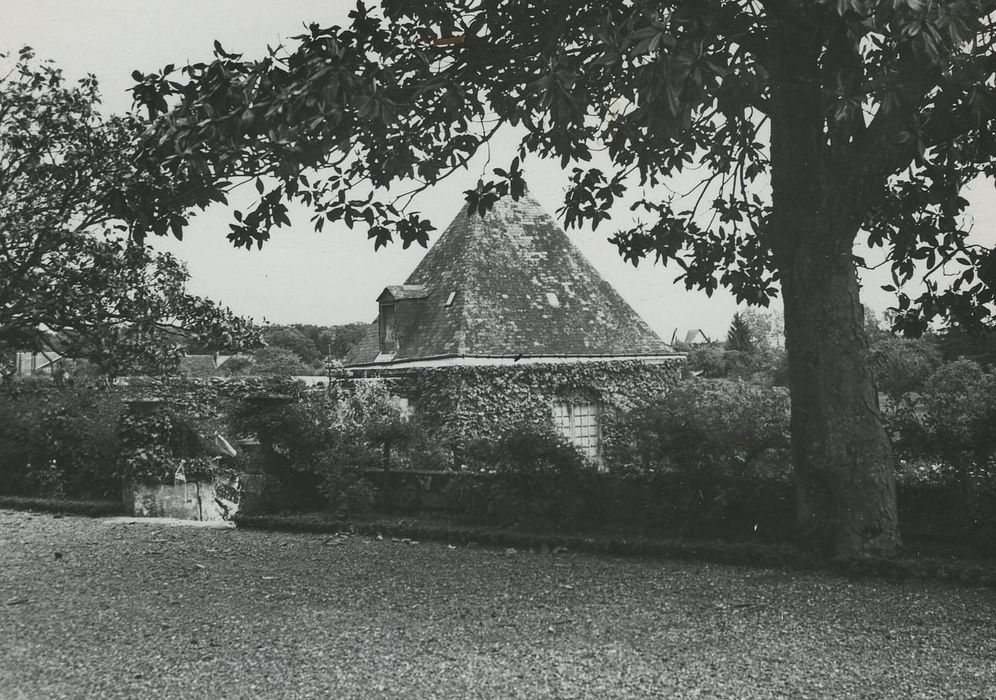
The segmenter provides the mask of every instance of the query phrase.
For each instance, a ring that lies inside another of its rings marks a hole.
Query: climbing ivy
[[[439,431],[440,438],[458,448],[471,439],[496,439],[524,425],[548,427],[552,419],[551,407],[555,400],[598,403],[607,412],[630,410],[645,401],[664,395],[680,378],[681,359],[653,365],[633,360],[554,364],[533,364],[506,366],[466,366],[408,369],[353,370],[351,377],[382,377],[397,395],[406,397],[413,402],[420,422]]]
[[[297,383],[283,379],[240,378],[174,382],[148,382],[122,389],[128,408],[120,414],[118,431],[121,448],[117,465],[117,475],[126,480],[156,483],[172,483],[179,473],[188,481],[207,481],[219,476],[233,476],[233,465],[230,461],[221,459],[217,438],[234,439],[240,430],[233,418],[237,413],[236,408],[252,397],[280,395],[297,396],[303,391]]]

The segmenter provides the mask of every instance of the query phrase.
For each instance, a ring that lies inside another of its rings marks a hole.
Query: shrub
[[[879,390],[887,394],[894,403],[912,392],[921,391],[925,382],[938,365],[940,358],[939,352],[933,344],[923,339],[909,339],[886,336],[876,340],[871,352],[871,361],[875,371],[876,382]]]
[[[118,461],[120,476],[126,480],[150,483],[171,483],[180,476],[189,481],[209,481],[218,476],[234,476],[231,469],[223,465],[209,437],[210,430],[202,431],[199,425],[200,417],[184,402],[174,399],[142,407],[132,406],[121,415],[119,431],[121,451]]]
[[[444,471],[456,468],[453,445],[455,439],[449,438],[445,430],[436,429],[416,420],[411,427],[412,431],[410,442],[406,445],[406,449],[399,456],[398,464],[394,468],[407,468],[426,471]]]
[[[445,497],[451,508],[466,515],[489,521],[516,522],[555,522],[562,525],[572,524],[582,517],[591,500],[591,478],[595,470],[576,449],[551,428],[530,423],[511,428],[494,440],[476,440],[467,445],[463,454],[468,474],[453,479],[445,489]]]
[[[373,509],[378,500],[379,492],[364,470],[348,466],[336,461],[329,461],[322,471],[318,489],[325,499],[326,508],[332,512],[343,516],[367,513]]]
[[[996,376],[983,371],[978,364],[970,360],[959,360],[942,366],[926,381],[922,400],[924,427],[930,441],[943,452],[955,454],[969,450],[979,454],[984,454],[996,448],[996,431],[992,430],[996,422]]]
[[[784,522],[791,481],[789,442],[789,404],[787,392],[779,388],[765,389],[726,380],[686,380],[664,397],[612,418],[604,431],[604,454],[609,473],[623,478],[613,499],[602,504],[607,519],[632,518],[652,527],[698,536],[753,536],[759,527],[765,537],[781,528],[774,523]],[[773,503],[780,504],[776,512],[763,512]]]
[[[121,408],[119,395],[105,386],[78,385],[63,388],[26,381],[3,387],[3,396],[0,402],[0,493],[75,498],[104,498],[120,496],[120,484],[114,469],[119,447],[116,427]]]
[[[688,380],[678,385],[665,397],[642,405],[611,420],[604,431],[606,464],[612,473],[632,474],[674,472],[696,481],[714,482],[730,478],[787,479],[789,470],[788,454],[789,442],[788,424],[789,408],[787,391],[777,388],[763,389],[723,380]]]
[[[688,352],[687,361],[687,366],[690,371],[697,372],[706,378],[721,378],[726,377],[729,370],[727,352],[721,344],[715,343],[709,343],[692,347]]]
[[[300,396],[272,397],[261,395],[247,398],[238,406],[233,419],[240,433],[256,436],[260,443],[262,466],[268,476],[279,486],[280,494],[268,494],[268,500],[290,502],[303,509],[313,508],[321,505],[321,494],[318,489],[320,479],[313,469],[318,457],[328,447],[326,433],[316,405]]]
[[[687,370],[706,379],[719,379],[723,378],[746,381],[761,385],[784,384],[787,366],[784,349],[770,346],[760,346],[749,349],[730,349],[716,342],[690,347],[687,359]]]
[[[913,466],[912,475],[920,474],[927,481],[945,482],[955,480],[996,481],[996,471],[992,468],[996,447],[996,378],[971,360],[959,360],[941,366],[925,380],[920,394],[906,397],[888,415],[902,466]]]
[[[213,460],[215,433],[232,436],[228,417],[233,399],[249,392],[259,393],[263,387],[286,389],[289,383],[279,380],[245,380],[163,383],[147,378],[134,380],[123,386],[108,386],[105,382],[87,383],[77,376],[75,383],[58,385],[50,381],[22,380],[3,386],[0,404],[0,493],[76,498],[121,498],[121,477],[171,480],[181,463],[188,478],[204,478],[220,470],[228,475],[228,467]],[[165,398],[162,414],[157,417],[126,415],[125,404],[151,392]]]
[[[393,451],[403,447],[412,440],[413,428],[402,417],[388,389],[382,382],[365,381],[347,382],[336,382],[326,391],[299,393],[279,402],[246,401],[239,411],[238,421],[243,431],[256,434],[267,453],[265,462],[268,472],[277,477],[288,493],[288,498],[302,508],[320,504],[340,513],[358,512],[369,509],[375,500],[376,490],[364,474],[366,470],[382,467]]]
[[[924,381],[921,393],[908,395],[891,411],[889,417],[899,459],[897,475],[900,482],[912,491],[925,488],[943,489],[944,528],[964,540],[991,541],[996,525],[996,437],[996,378],[971,360],[959,360],[941,366]]]

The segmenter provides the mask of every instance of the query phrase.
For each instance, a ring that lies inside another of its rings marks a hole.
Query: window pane
[[[598,409],[596,405],[591,403],[579,404],[569,404],[565,402],[556,402],[553,407],[553,419],[554,425],[558,431],[584,454],[589,457],[597,460],[599,452]]]

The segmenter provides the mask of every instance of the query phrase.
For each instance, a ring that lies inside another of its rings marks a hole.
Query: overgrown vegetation
[[[177,481],[210,481],[219,476],[235,476],[230,466],[221,462],[222,454],[216,447],[212,439],[221,434],[217,425],[183,397],[163,400],[152,400],[129,402],[118,424],[121,451],[117,458],[115,475],[126,481],[161,484]]]
[[[261,376],[271,375],[284,376],[295,376],[325,374],[328,370],[328,363],[341,361],[352,347],[361,339],[369,327],[365,322],[329,326],[322,326],[306,324],[270,325],[263,330],[262,335],[265,346],[249,354],[228,361],[225,366],[225,374]]]
[[[645,403],[611,421],[605,430],[605,459],[611,471],[618,473],[674,472],[705,482],[724,479],[769,478],[785,481],[789,479],[788,395],[782,388],[765,389],[722,380],[692,380],[680,383],[663,399]]]
[[[462,467],[467,471],[449,482],[442,494],[446,508],[472,520],[508,522],[552,522],[571,526],[583,517],[591,489],[593,469],[579,452],[549,426],[523,424],[512,427],[495,439],[478,439],[467,446]]]
[[[19,382],[4,389],[0,404],[0,493],[8,495],[39,495],[69,498],[120,498],[121,486],[113,470],[120,451],[117,423],[122,407],[119,394],[102,386],[59,387],[33,382]]]
[[[179,471],[188,480],[212,478],[231,468],[261,474],[266,484],[254,510],[322,510],[344,517],[380,512],[444,512],[468,523],[594,531],[603,529],[744,540],[791,539],[794,505],[788,430],[789,405],[786,389],[727,380],[688,379],[658,398],[632,397],[625,405],[603,413],[601,461],[590,462],[552,428],[548,404],[514,403],[517,393],[488,387],[486,370],[475,380],[467,373],[459,375],[466,399],[456,422],[440,422],[433,409],[445,411],[449,394],[443,384],[421,395],[433,402],[413,416],[401,410],[395,391],[417,388],[421,379],[341,379],[329,389],[308,390],[288,380],[235,379],[128,387],[55,386],[29,382],[12,385],[2,405],[2,493],[105,498],[119,493],[122,477],[171,483]],[[996,378],[972,360],[943,363],[922,379],[920,363],[896,362],[896,388],[885,407],[896,448],[901,512],[918,535],[964,539],[984,548],[996,498],[996,445],[990,428],[996,421]],[[217,460],[213,435],[258,438],[259,448],[244,447],[235,463]],[[481,420],[475,395],[483,409],[500,398],[504,404]],[[163,400],[145,404],[127,400],[152,396]]]
[[[238,465],[225,465],[215,459],[220,453],[214,440],[219,436],[234,440],[237,433],[231,418],[234,406],[246,396],[293,389],[294,383],[280,380],[241,379],[224,381],[164,383],[150,380],[131,386],[110,386],[103,382],[58,385],[42,381],[19,381],[0,387],[0,494],[74,498],[121,498],[122,480],[133,479],[171,484],[178,472],[189,480],[208,478]]]
[[[322,504],[335,511],[347,514],[366,511],[374,506],[377,494],[374,486],[366,475],[366,471],[391,466],[392,454],[415,440],[415,427],[403,419],[386,386],[382,382],[359,381],[335,384],[327,391],[314,392],[293,399],[289,396],[247,400],[238,410],[236,420],[241,430],[258,436],[264,452],[264,468],[285,488],[285,501],[305,507]]]
[[[850,557],[892,553],[900,544],[892,450],[878,407],[862,321],[859,242],[874,248],[893,275],[894,329],[916,337],[937,320],[967,328],[993,325],[996,296],[996,251],[974,239],[968,224],[968,186],[996,177],[992,50],[996,28],[992,1],[853,0],[773,3],[604,0],[555,4],[517,0],[406,3],[388,0],[377,4],[358,2],[346,24],[313,22],[306,32],[255,60],[215,45],[214,60],[135,75],[134,97],[155,119],[140,160],[152,180],[174,179],[183,186],[139,189],[132,201],[135,236],[185,226],[189,215],[239,180],[256,181],[253,204],[234,212],[227,237],[238,247],[262,245],[277,226],[288,225],[291,203],[310,207],[314,226],[361,224],[376,248],[395,240],[426,245],[433,224],[408,205],[418,192],[439,183],[484,151],[506,123],[522,140],[466,194],[468,210],[485,215],[501,197],[522,197],[530,158],[556,158],[570,179],[559,213],[568,229],[615,221],[614,243],[625,260],[673,264],[686,287],[711,293],[724,286],[741,302],[767,307],[778,296],[784,307],[799,525],[814,548]],[[415,177],[421,184],[405,198],[396,193]]]
[[[159,375],[175,370],[188,342],[216,351],[231,352],[254,348],[260,335],[253,323],[210,301],[190,294],[185,287],[190,275],[181,261],[130,238],[115,212],[126,199],[126,184],[143,180],[135,168],[135,147],[147,123],[136,115],[110,116],[101,115],[98,85],[92,74],[72,85],[52,63],[37,61],[31,48],[23,48],[14,58],[0,53],[0,269],[0,353],[47,350],[71,358],[86,358],[98,371],[111,376],[140,373]],[[0,377],[12,369],[0,362]]]
[[[708,379],[732,379],[767,386],[785,386],[787,378],[787,367],[781,316],[776,313],[749,309],[735,314],[728,329],[726,342],[710,342],[694,345],[677,344],[678,349],[687,352],[687,369],[690,374]]]

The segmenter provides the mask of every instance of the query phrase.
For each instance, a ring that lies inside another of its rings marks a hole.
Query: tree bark
[[[772,106],[771,142],[772,213],[767,236],[781,278],[792,412],[791,419],[792,452],[796,477],[799,536],[804,543],[844,557],[892,553],[900,544],[891,446],[880,416],[877,391],[868,358],[857,276],[852,254],[854,242],[866,214],[868,197],[863,187],[884,186],[885,176],[867,171],[855,172],[855,164],[840,156],[828,139],[827,106],[820,76],[834,73],[822,48],[830,33],[821,14],[825,8],[784,11],[773,25],[770,37]]]
[[[868,348],[855,268],[849,253],[829,257],[815,246],[799,248],[794,263],[783,277],[786,343],[792,411],[791,417],[792,451],[796,478],[798,531],[803,543],[840,556],[850,557],[893,553],[900,543],[891,445],[880,416],[877,390],[867,355]]]

